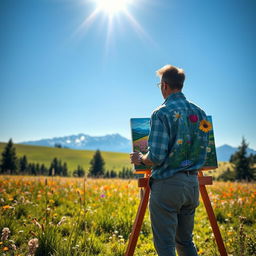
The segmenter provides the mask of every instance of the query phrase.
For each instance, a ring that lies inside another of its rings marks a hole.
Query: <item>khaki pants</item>
[[[194,224],[194,216],[196,207],[199,205],[199,188],[197,175],[190,175],[180,172],[169,178],[158,180],[150,178],[150,184],[151,190],[149,206],[150,212],[151,223],[153,234],[155,248],[159,256],[175,256],[175,247],[179,256],[196,256],[198,255],[194,244],[192,240],[192,235]]]

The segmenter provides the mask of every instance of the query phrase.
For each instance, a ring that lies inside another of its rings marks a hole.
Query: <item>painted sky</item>
[[[217,0],[213,1],[195,0],[129,0],[125,9],[111,15],[102,10],[94,13],[98,6],[97,1],[67,0],[0,0],[0,141],[7,141],[11,137],[15,142],[81,133],[93,135],[103,135],[111,133],[118,133],[130,139],[130,117],[148,117],[155,108],[163,102],[159,89],[155,85],[158,81],[154,71],[166,64],[172,64],[184,69],[186,74],[184,93],[188,99],[202,107],[208,115],[212,115],[217,146],[227,143],[233,146],[239,145],[244,135],[252,148],[256,149],[256,120],[255,116],[256,104],[256,64],[256,28],[256,0]]]

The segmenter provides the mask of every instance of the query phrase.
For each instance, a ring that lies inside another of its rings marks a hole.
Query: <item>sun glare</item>
[[[127,6],[128,5],[133,1],[131,0],[94,0],[96,3],[99,10],[104,12],[108,14],[109,15],[113,15],[125,10]]]
[[[90,28],[96,20],[96,19],[100,19],[105,27],[106,34],[106,38],[105,42],[106,52],[107,52],[111,45],[112,35],[118,31],[116,30],[120,28],[120,24],[122,24],[122,20],[126,19],[130,24],[139,37],[143,39],[146,38],[148,43],[150,41],[152,44],[152,39],[147,35],[142,27],[132,14],[132,8],[140,2],[139,0],[83,0],[79,0],[86,4],[93,4],[96,8],[92,10],[75,31],[74,35],[78,35],[89,30],[89,26]],[[123,27],[121,29],[125,29]]]

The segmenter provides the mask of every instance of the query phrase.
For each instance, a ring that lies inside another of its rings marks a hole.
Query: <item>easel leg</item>
[[[227,256],[227,254],[223,241],[219,228],[217,222],[212,206],[207,192],[206,187],[205,185],[200,185],[200,191],[203,202],[205,206],[208,217],[213,231],[218,248],[219,251],[221,256]],[[203,175],[202,171],[199,171],[199,177],[203,177]]]
[[[137,213],[135,221],[133,225],[132,233],[131,234],[129,240],[128,246],[126,251],[125,256],[133,256],[137,242],[141,229],[143,221],[147,206],[149,197],[150,190],[149,183],[148,185],[149,178],[147,178],[147,184],[143,190],[144,190],[143,196],[142,196],[139,207]]]

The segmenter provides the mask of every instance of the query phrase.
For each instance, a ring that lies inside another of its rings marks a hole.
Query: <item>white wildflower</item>
[[[59,226],[66,221],[66,217],[64,215],[58,223],[57,226]]]
[[[36,238],[29,240],[28,244],[29,248],[29,255],[27,256],[34,256],[35,253],[37,248],[39,247],[38,240],[39,239]]]
[[[1,240],[3,241],[7,240],[10,233],[11,233],[8,227],[6,227],[2,229],[2,233]]]

